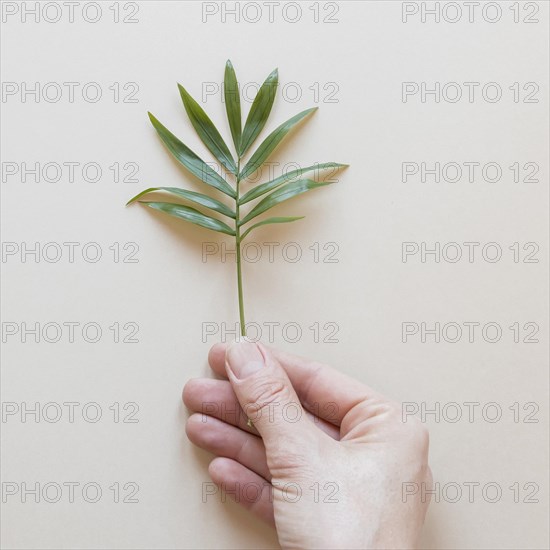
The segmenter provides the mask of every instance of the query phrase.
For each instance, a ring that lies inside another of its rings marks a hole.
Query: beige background
[[[436,482],[458,484],[465,492],[456,504],[452,489],[431,506],[423,540],[424,548],[548,548],[548,526],[548,2],[537,2],[539,23],[514,23],[510,3],[501,3],[502,20],[490,24],[477,11],[473,23],[421,22],[418,15],[403,23],[400,2],[339,2],[336,23],[314,23],[313,2],[302,2],[302,16],[294,24],[284,20],[278,7],[270,24],[265,5],[260,23],[221,21],[219,14],[202,23],[201,2],[141,2],[135,24],[113,23],[112,2],[100,2],[104,13],[95,25],[83,21],[78,7],[74,23],[22,22],[20,15],[10,16],[2,26],[2,81],[19,83],[80,82],[74,102],[65,95],[57,103],[5,95],[2,99],[2,159],[4,163],[95,162],[103,168],[98,183],[86,182],[78,170],[74,182],[23,181],[17,174],[2,181],[2,241],[16,244],[79,242],[72,264],[66,252],[57,263],[11,255],[3,259],[2,316],[5,331],[23,323],[98,323],[103,331],[99,343],[86,343],[78,329],[73,344],[65,332],[58,343],[23,341],[20,333],[6,337],[2,358],[2,398],[3,404],[79,402],[74,423],[65,412],[57,423],[9,414],[2,423],[2,479],[4,483],[99,483],[104,493],[97,504],[84,502],[78,488],[72,504],[64,493],[59,503],[21,501],[21,495],[6,496],[2,509],[2,547],[16,548],[274,548],[277,537],[233,504],[222,504],[219,495],[203,503],[200,494],[210,456],[191,447],[185,437],[180,391],[186,379],[207,374],[206,353],[218,336],[202,338],[202,322],[234,323],[236,316],[234,265],[215,256],[202,263],[202,242],[222,243],[223,238],[123,203],[132,195],[151,185],[194,186],[162,148],[145,115],[148,109],[203,156],[208,157],[186,118],[175,87],[178,80],[199,98],[203,81],[221,83],[225,59],[231,58],[243,83],[260,81],[278,65],[282,84],[297,83],[303,97],[296,103],[278,96],[268,130],[306,107],[318,105],[321,110],[275,153],[272,160],[307,165],[328,160],[351,163],[337,184],[295,201],[277,211],[308,216],[293,226],[264,229],[255,234],[263,259],[245,264],[247,318],[256,322],[299,323],[303,336],[294,344],[277,328],[274,345],[325,361],[400,400],[428,404],[479,402],[473,421],[451,422],[453,410],[436,422],[430,416],[431,462]],[[401,162],[497,162],[504,170],[501,181],[401,182]],[[502,100],[489,104],[477,93],[474,102],[400,100],[404,82],[497,82],[503,89]],[[420,261],[417,255],[402,263],[401,242],[460,242],[499,243],[504,255],[496,264],[484,261],[478,247],[474,262]],[[402,323],[497,322],[503,329],[501,341],[490,344],[477,332],[473,342],[421,342],[418,335],[401,342]],[[538,183],[514,183],[509,168],[514,162],[539,164]],[[514,263],[509,245],[537,242],[539,263]],[[513,102],[512,83],[538,82],[538,103]],[[112,323],[137,323],[139,343],[113,343]],[[511,324],[538,323],[538,343],[514,343]],[[113,503],[112,483],[139,485],[138,503]],[[109,165],[138,163],[137,183],[115,183]],[[113,102],[113,82],[138,84],[137,103]],[[110,245],[137,242],[137,263],[114,262]],[[110,405],[137,402],[137,423],[114,422]],[[220,95],[210,97],[204,106],[230,142]],[[314,342],[312,324],[337,323],[337,343]],[[79,92],[87,82],[98,82],[104,95],[96,104],[83,101]],[[104,415],[98,423],[86,422],[79,413],[87,402],[98,403]],[[98,243],[104,255],[96,264],[85,261],[79,251],[89,242]],[[322,249],[337,246],[336,263],[314,262],[314,242]],[[500,422],[488,423],[480,408],[491,401],[503,410]],[[288,242],[298,243],[303,255],[296,264],[284,259],[281,250]],[[499,502],[489,503],[480,492],[488,482],[503,488]],[[471,503],[464,483],[480,483]],[[279,242],[272,264],[267,256],[269,241]],[[522,421],[537,406],[536,424]],[[520,422],[514,422],[512,404],[520,406]],[[511,486],[518,483],[520,502],[515,503]],[[320,3],[321,19],[334,10]],[[522,20],[534,8],[519,6]],[[534,503],[523,502],[538,485]],[[320,102],[312,94],[316,82],[321,90]],[[121,15],[129,15],[132,7],[120,4]],[[333,103],[321,101],[334,89]]]

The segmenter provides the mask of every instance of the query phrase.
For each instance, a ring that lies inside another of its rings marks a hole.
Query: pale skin
[[[211,348],[208,359],[212,370],[223,379],[196,379],[188,381],[183,392],[184,403],[193,412],[187,421],[186,434],[194,444],[216,455],[208,467],[213,481],[234,498],[233,491],[237,490],[239,504],[276,529],[281,547],[287,549],[339,548],[386,549],[417,548],[429,501],[424,490],[431,488],[432,478],[428,462],[428,434],[423,424],[410,417],[404,421],[400,405],[384,397],[366,385],[326,365],[269,348],[261,344],[244,340],[230,344],[216,344]]]

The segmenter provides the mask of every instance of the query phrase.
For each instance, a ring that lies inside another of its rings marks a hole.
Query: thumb
[[[244,412],[262,436],[268,457],[274,453],[288,453],[294,451],[298,453],[315,440],[316,432],[313,423],[308,419],[285,371],[269,351],[261,344],[242,338],[229,345],[226,351],[225,364],[228,377],[239,402]]]

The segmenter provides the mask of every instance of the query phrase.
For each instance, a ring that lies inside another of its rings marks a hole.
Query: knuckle
[[[272,476],[272,484],[276,489],[280,484],[284,484],[290,480],[315,479],[315,469],[310,460],[304,456],[292,453],[271,451],[267,456],[267,463]],[[292,490],[292,485],[286,485],[287,489]]]
[[[262,411],[270,407],[289,401],[290,397],[290,392],[284,380],[275,378],[276,379],[260,379],[251,383],[247,390],[247,402],[245,406],[245,412],[249,417],[253,415],[257,416],[261,415]]]
[[[425,471],[425,480],[426,486],[430,489],[432,488],[433,484],[433,474],[431,469],[428,464],[427,466],[426,464]]]
[[[235,460],[239,462],[244,463],[246,458],[249,453],[249,449],[250,439],[248,438],[244,438],[235,456]]]
[[[415,420],[408,425],[411,442],[414,446],[416,448],[423,454],[427,453],[429,446],[429,431],[425,424],[419,419],[415,418]]]
[[[187,381],[182,390],[182,400],[185,405],[189,407],[192,401],[192,398],[194,394],[193,390],[194,384],[195,384],[193,379],[192,379],[188,381]]]

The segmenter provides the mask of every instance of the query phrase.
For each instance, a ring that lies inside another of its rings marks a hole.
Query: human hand
[[[387,548],[396,549],[416,547],[429,503],[419,494],[403,499],[403,485],[413,483],[418,487],[430,487],[432,479],[428,463],[428,433],[419,421],[403,423],[400,405],[387,399],[367,386],[327,366],[243,340],[228,345],[217,344],[208,353],[211,369],[226,380],[202,379],[189,380],[183,391],[183,402],[194,412],[187,421],[186,434],[194,444],[218,456],[210,463],[209,473],[213,481],[252,512],[275,527],[282,548]]]

